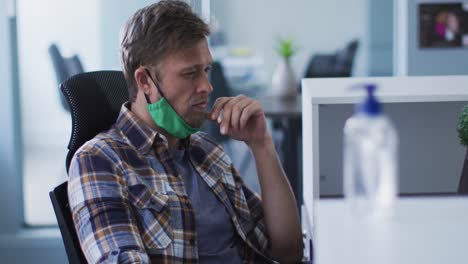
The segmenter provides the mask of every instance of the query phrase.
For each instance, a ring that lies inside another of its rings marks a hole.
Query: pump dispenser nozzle
[[[367,91],[367,95],[363,102],[356,105],[356,107],[355,111],[360,113],[364,113],[371,116],[376,116],[381,114],[382,112],[382,107],[380,103],[375,96],[374,93],[377,88],[378,87],[374,84],[363,84],[361,85],[357,85],[352,88],[357,88],[366,89]]]

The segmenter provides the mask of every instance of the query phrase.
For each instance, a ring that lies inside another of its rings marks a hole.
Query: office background
[[[118,34],[120,26],[136,9],[154,1],[120,1],[100,0],[66,1],[50,0],[44,1],[0,0],[0,77],[2,87],[0,91],[0,167],[2,183],[0,189],[0,255],[3,262],[35,263],[38,258],[47,263],[64,263],[66,258],[59,232],[55,226],[41,223],[42,219],[35,219],[41,227],[28,225],[28,207],[51,212],[47,193],[38,197],[31,191],[41,187],[48,191],[43,178],[52,171],[65,177],[64,165],[65,149],[70,133],[70,115],[60,108],[57,88],[47,52],[49,42],[54,41],[66,48],[64,52],[79,54],[87,71],[118,68]],[[354,1],[334,0],[294,1],[294,5],[286,1],[225,1],[212,1],[211,10],[227,33],[226,39],[236,47],[248,47],[253,53],[263,56],[266,75],[270,75],[277,61],[273,48],[274,39],[279,35],[289,34],[296,39],[300,49],[297,56],[293,57],[293,67],[299,80],[309,56],[315,53],[333,52],[343,47],[348,40],[358,38],[361,44],[354,69],[354,75],[367,76],[383,76],[395,74],[421,75],[464,74],[468,73],[468,49],[442,49],[420,50],[416,43],[416,12],[417,0],[360,0]],[[51,160],[31,162],[28,156],[46,156],[45,152]],[[341,108],[329,112],[330,119],[338,120],[337,113],[344,113]],[[449,105],[435,111],[454,111],[459,105]],[[446,159],[463,158],[455,152]],[[330,188],[331,194],[340,183],[336,182]],[[455,133],[440,136],[450,138],[456,137]],[[57,179],[46,184],[52,186],[58,183]],[[27,204],[36,199],[40,204]],[[450,2],[446,1],[424,1],[429,2]],[[29,220],[35,221],[30,214]],[[49,223],[49,218],[42,223]]]

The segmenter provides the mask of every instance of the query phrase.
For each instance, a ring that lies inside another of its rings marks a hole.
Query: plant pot
[[[282,58],[279,62],[276,68],[272,77],[272,93],[279,96],[288,97],[295,96],[297,92],[296,89],[296,85],[294,73],[291,67],[290,62],[288,58]]]
[[[468,148],[467,151],[465,155],[463,166],[459,183],[458,189],[458,193],[461,194],[468,194]]]

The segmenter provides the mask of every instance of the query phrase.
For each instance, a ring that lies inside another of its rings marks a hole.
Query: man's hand
[[[207,118],[219,124],[221,134],[226,135],[232,138],[246,142],[251,148],[256,145],[263,144],[268,137],[268,133],[266,125],[266,119],[261,104],[257,101],[243,95],[240,95],[235,97],[221,97],[216,100],[211,111],[207,114]]]
[[[273,255],[280,263],[292,263],[301,258],[302,254],[302,237],[297,207],[292,189],[282,168],[277,155],[271,136],[268,132],[266,126],[266,121],[263,109],[259,102],[245,96],[240,95],[236,97],[226,97],[218,98],[214,104],[211,112],[207,113],[207,118],[220,124],[221,133],[235,139],[245,141],[252,151],[254,157],[261,190],[264,218],[270,239]]]

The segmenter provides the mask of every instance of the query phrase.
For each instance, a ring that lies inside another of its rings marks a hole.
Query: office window
[[[56,44],[63,56],[78,55],[85,71],[109,69],[120,69],[118,54],[120,27],[135,10],[156,1],[120,1],[116,6],[115,1],[107,0],[97,1],[93,0],[71,1],[49,0],[37,1],[17,0],[19,73],[21,120],[23,147],[24,216],[26,224],[37,226],[55,225],[56,221],[48,194],[51,189],[66,179],[65,159],[67,152],[67,146],[71,131],[71,118],[66,106],[62,101],[56,76],[48,50],[51,44]]]
[[[70,1],[48,0],[38,2],[34,1],[17,0],[18,28],[18,40],[20,92],[20,96],[23,142],[23,168],[25,223],[32,225],[48,225],[56,223],[55,216],[47,193],[55,186],[66,179],[65,160],[68,140],[71,132],[71,121],[69,113],[61,102],[61,96],[50,56],[48,52],[49,46],[55,43],[65,57],[75,53],[79,55],[86,70],[99,69],[98,34],[98,1],[89,0],[81,1]]]

